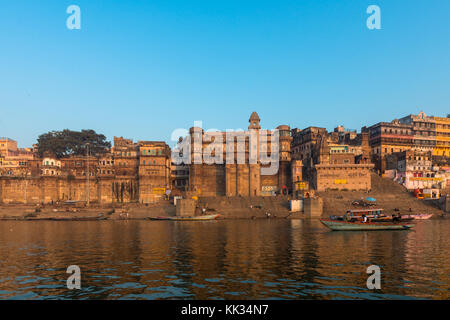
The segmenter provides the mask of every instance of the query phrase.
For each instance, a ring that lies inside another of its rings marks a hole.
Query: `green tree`
[[[47,152],[53,153],[59,158],[71,155],[86,155],[87,144],[89,144],[89,153],[92,155],[98,155],[106,152],[111,148],[111,144],[103,134],[98,134],[93,130],[72,131],[68,129],[60,131],[52,131],[42,134],[38,138],[37,148],[38,154],[42,157]]]

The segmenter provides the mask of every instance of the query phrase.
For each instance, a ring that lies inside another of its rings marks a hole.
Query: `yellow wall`
[[[389,154],[397,152],[401,152],[406,150],[410,150],[411,148],[411,146],[403,146],[387,144],[382,144],[382,145],[378,147],[381,148],[381,153],[384,154]],[[387,153],[385,150],[387,147]],[[393,148],[393,152],[392,151]]]
[[[432,117],[435,121],[436,125],[436,146],[433,152],[433,155],[444,156],[450,157],[450,118],[436,117]]]

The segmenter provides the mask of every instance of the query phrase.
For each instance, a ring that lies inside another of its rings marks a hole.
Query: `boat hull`
[[[430,214],[419,214],[415,215],[402,215],[402,219],[403,217],[410,218],[416,220],[425,220],[429,219],[434,215]]]
[[[79,217],[81,218],[73,217],[74,218],[69,217],[67,218],[47,218],[47,220],[56,221],[99,221],[108,220],[108,217]]]
[[[334,231],[366,231],[389,230],[407,230],[413,227],[413,225],[386,223],[379,222],[375,223],[369,223],[371,222],[366,223],[354,222],[339,221],[328,219],[321,219],[322,224],[323,224],[329,228]]]
[[[152,220],[160,220],[179,221],[203,221],[214,220],[220,217],[220,214],[215,214],[215,215],[195,216],[190,216],[184,217],[180,216],[168,217],[152,217],[148,219]]]

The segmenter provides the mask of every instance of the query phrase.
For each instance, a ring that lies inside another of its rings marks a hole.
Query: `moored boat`
[[[413,219],[416,220],[425,220],[429,219],[434,215],[432,214],[418,214],[414,215],[401,215],[402,219],[407,218]]]
[[[108,220],[108,217],[105,217],[102,216],[98,217],[59,217],[41,218],[40,219],[38,218],[37,220],[41,220],[60,221],[99,221]]]
[[[213,215],[193,216],[188,216],[184,217],[182,216],[164,217],[158,216],[160,217],[151,217],[148,219],[153,220],[162,220],[181,221],[201,221],[214,220],[220,217],[220,214],[215,214]]]
[[[331,215],[328,217],[332,220],[343,221],[358,221],[363,220],[364,216],[365,216],[369,219],[373,219],[384,218],[386,217],[383,209],[379,208],[380,209],[358,209],[348,210],[345,214],[341,216],[337,215]]]
[[[328,219],[319,219],[323,224],[329,228],[334,231],[364,231],[387,230],[408,230],[414,226],[411,224],[405,224],[385,222],[378,222],[374,223],[370,222],[354,222],[340,221]]]

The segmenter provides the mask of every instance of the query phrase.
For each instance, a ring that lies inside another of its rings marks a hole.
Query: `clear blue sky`
[[[302,128],[313,125],[331,129],[340,124],[359,130],[362,126],[390,120],[423,110],[428,114],[445,116],[450,110],[450,0],[370,0],[307,0],[287,1],[219,0],[187,1],[165,0],[138,1],[86,0],[55,1],[43,0],[2,0],[0,6],[0,135],[16,139],[22,147],[31,146],[39,134],[52,130],[69,129],[77,130],[90,128],[105,134],[111,141],[114,135],[141,140],[169,140],[173,129],[192,127],[194,120],[202,120],[204,128],[231,129],[246,128],[251,111],[259,112],[263,128],[271,129],[281,124]],[[67,30],[66,25],[66,9],[71,3],[81,7],[82,30]],[[381,7],[382,31],[366,29],[367,8],[371,3]]]

